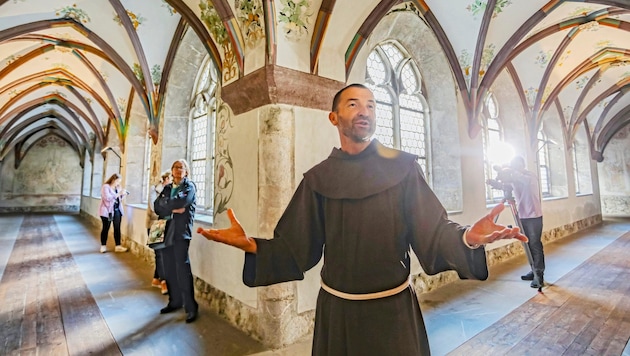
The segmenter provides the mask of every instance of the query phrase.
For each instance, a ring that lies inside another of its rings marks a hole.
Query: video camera
[[[512,198],[512,193],[513,187],[511,183],[514,181],[513,173],[513,169],[508,166],[500,166],[496,165],[492,167],[497,173],[495,179],[489,179],[485,182],[489,185],[494,189],[498,190],[502,190],[504,193],[504,198]]]

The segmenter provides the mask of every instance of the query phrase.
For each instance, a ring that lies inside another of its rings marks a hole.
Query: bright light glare
[[[492,165],[507,165],[514,156],[514,150],[512,146],[504,142],[499,142],[488,147],[488,158]]]

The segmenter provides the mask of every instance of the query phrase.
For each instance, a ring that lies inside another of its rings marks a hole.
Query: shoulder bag
[[[153,222],[150,228],[147,243],[148,246],[153,249],[160,249],[165,247],[165,230],[167,219],[158,219]]]

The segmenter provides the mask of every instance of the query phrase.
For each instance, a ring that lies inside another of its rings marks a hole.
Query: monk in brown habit
[[[505,207],[498,204],[490,213],[469,227],[450,221],[445,210],[426,182],[414,155],[386,147],[372,139],[376,126],[376,103],[372,91],[360,84],[352,84],[339,91],[334,98],[329,120],[339,131],[341,149],[334,148],[328,158],[307,172],[274,230],[274,238],[269,240],[247,236],[232,210],[227,210],[232,226],[226,229],[197,229],[205,238],[240,248],[246,252],[243,276],[244,283],[249,286],[262,286],[304,278],[304,273],[325,257],[321,275],[321,287],[317,300],[312,355],[430,355],[430,349],[420,307],[413,287],[409,285],[410,265],[410,249],[417,256],[425,272],[430,275],[454,269],[462,279],[485,280],[488,276],[484,245],[500,239],[516,239],[524,242],[528,239],[517,229],[494,224],[494,219]]]

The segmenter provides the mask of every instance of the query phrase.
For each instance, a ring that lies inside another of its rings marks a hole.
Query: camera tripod
[[[512,194],[511,190],[504,190],[504,197],[502,201],[502,204],[508,203],[511,209],[512,215],[515,222],[522,232],[524,231],[516,206],[516,202]],[[534,280],[540,280],[537,272],[534,267],[533,257],[531,251],[527,242],[521,242],[524,249],[529,263],[534,276]],[[542,292],[542,280],[541,285],[538,289],[538,292]]]

